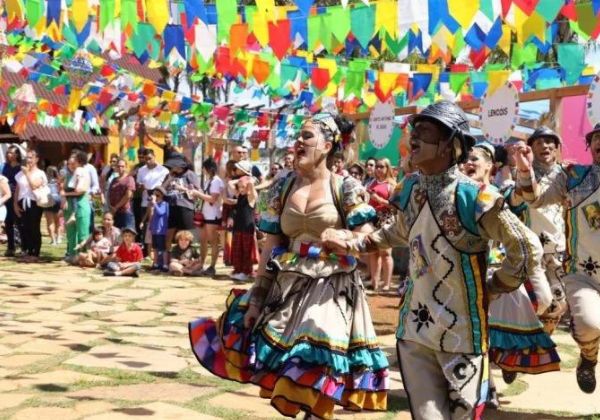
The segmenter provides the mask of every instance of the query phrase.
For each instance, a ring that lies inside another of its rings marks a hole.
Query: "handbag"
[[[199,200],[199,201],[196,206],[193,219],[195,227],[202,227],[204,224],[204,216],[202,212],[204,204],[204,200]],[[212,179],[211,179],[208,184],[205,190],[204,191],[205,194],[209,194],[211,183],[212,185]]]
[[[32,191],[37,205],[38,207],[47,208],[54,206],[55,202],[52,196],[52,192],[47,184],[39,187]]]

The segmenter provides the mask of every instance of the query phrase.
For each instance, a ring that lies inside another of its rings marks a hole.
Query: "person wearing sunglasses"
[[[404,178],[389,201],[399,210],[393,222],[367,234],[329,229],[323,232],[322,240],[328,248],[345,253],[370,252],[410,244],[409,275],[401,287],[399,323],[396,331],[398,360],[413,419],[472,418],[480,415],[487,397],[488,367],[488,325],[487,302],[500,294],[515,290],[540,267],[542,251],[539,239],[505,206],[503,197],[491,189],[474,182],[459,171],[458,164],[464,162],[474,142],[466,115],[457,105],[448,101],[440,101],[411,116],[410,149],[411,161],[420,172]],[[487,278],[487,256],[491,239],[503,243],[507,255],[500,268]]]
[[[372,157],[368,157],[365,163],[365,176],[363,180],[363,184],[365,187],[369,185],[375,178],[375,171],[376,159]]]
[[[342,178],[328,169],[328,158],[342,147],[342,136],[350,134],[355,125],[343,118],[323,113],[309,118],[302,126],[295,148],[295,171],[271,186],[266,214],[261,217],[259,228],[267,234],[256,279],[250,292],[234,291],[228,300],[228,309],[219,322],[203,319],[191,323],[189,328],[194,354],[206,368],[222,377],[259,385],[274,407],[284,416],[295,417],[304,410],[308,418],[333,419],[335,404],[349,404],[353,411],[386,409],[389,384],[387,359],[378,344],[361,280],[358,273],[356,258],[333,253],[321,244],[321,232],[330,227],[354,229],[367,228],[375,216],[375,210],[363,201],[364,187],[352,177]],[[242,337],[249,337],[236,346],[224,348],[223,343],[235,342]],[[226,360],[237,360],[225,368]]]

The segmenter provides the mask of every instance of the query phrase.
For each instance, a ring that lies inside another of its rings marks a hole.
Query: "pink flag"
[[[586,148],[585,141],[585,134],[593,129],[588,119],[586,109],[586,95],[572,96],[562,98],[559,109],[560,127],[560,132],[563,142],[563,148],[562,153],[563,161],[573,163],[588,164],[592,161],[590,153]]]

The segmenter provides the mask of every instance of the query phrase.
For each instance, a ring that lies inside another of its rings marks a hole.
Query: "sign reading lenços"
[[[512,83],[508,82],[500,87],[490,94],[482,97],[480,115],[481,129],[487,141],[497,144],[502,144],[510,137],[517,122],[519,105],[518,91]]]

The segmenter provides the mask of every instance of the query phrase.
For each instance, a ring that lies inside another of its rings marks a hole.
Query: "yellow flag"
[[[115,4],[114,16],[115,18],[119,18],[121,14],[121,0],[113,0],[115,1],[114,5]]]
[[[522,45],[523,45],[525,41],[524,36],[524,26],[526,22],[529,17],[518,7],[513,6],[514,12],[514,24],[517,34],[517,42]]]
[[[418,64],[416,69],[418,73],[428,73],[432,74],[432,82],[436,83],[439,77],[440,70],[440,66],[432,64]]]
[[[6,0],[5,6],[9,22],[11,22],[14,18],[23,19],[23,14],[24,10],[23,5],[23,0]],[[39,19],[42,20],[44,19]]]
[[[276,11],[275,4],[274,0],[256,0],[256,4],[258,12],[263,14],[267,19],[267,21],[276,21]]]
[[[164,124],[167,124],[171,122],[172,113],[166,111],[162,111],[159,116],[158,120]]]
[[[511,41],[512,30],[510,26],[508,25],[502,25],[502,35],[498,43],[498,46],[505,54],[510,55]]]
[[[390,37],[395,38],[397,25],[397,2],[393,0],[381,0],[376,3],[375,32],[377,32],[382,28],[386,30]]]
[[[253,27],[253,32],[255,36],[259,42],[263,47],[267,46],[269,40],[268,27],[267,19],[265,15],[258,11],[254,14]]]
[[[386,96],[395,86],[398,78],[398,74],[394,73],[379,72],[378,77],[379,84],[382,91]]]
[[[152,109],[157,108],[160,102],[160,98],[157,96],[152,96],[147,102],[147,104],[148,108]]]
[[[88,20],[89,12],[89,5],[88,0],[73,0],[71,8],[72,14],[72,20],[78,33],[81,32],[85,26]]]
[[[378,99],[376,95],[372,92],[368,92],[362,96],[364,97],[362,98],[365,104],[370,108],[372,108],[377,103]]]
[[[296,56],[305,58],[308,63],[312,63],[314,60],[313,55],[310,51],[298,50],[295,53]]]
[[[68,112],[72,113],[76,111],[79,107],[82,97],[82,89],[72,88],[71,93],[69,98],[68,111]]]
[[[328,70],[331,77],[332,77],[336,74],[337,70],[337,64],[335,60],[334,59],[326,58],[317,58],[317,66],[320,68],[324,68]]]
[[[323,94],[323,96],[328,97],[335,97],[337,93],[338,87],[336,83],[332,80],[330,80]]]
[[[461,26],[465,32],[471,25],[472,20],[480,7],[480,0],[471,0],[467,1],[463,0],[448,0],[448,8],[450,15],[456,19]]]
[[[523,43],[527,41],[532,36],[537,37],[541,42],[545,42],[546,24],[545,20],[536,12],[534,11],[524,23],[522,29],[522,35]]]
[[[510,74],[510,70],[497,70],[493,71],[488,71],[488,85],[487,94],[489,95],[493,94],[496,90],[507,82]]]
[[[89,97],[84,97],[81,101],[81,106],[91,106],[93,104],[93,100]]]
[[[146,0],[147,19],[149,23],[153,26],[157,33],[162,34],[168,22],[169,18],[169,11],[168,0]]]

